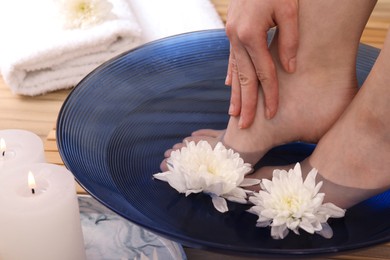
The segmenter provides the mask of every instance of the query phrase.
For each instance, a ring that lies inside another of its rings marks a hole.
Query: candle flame
[[[34,176],[32,172],[30,170],[28,173],[28,185],[31,190],[35,190],[36,188],[36,184]]]
[[[6,144],[4,139],[2,137],[0,140],[0,155],[3,156],[5,155],[6,148]]]

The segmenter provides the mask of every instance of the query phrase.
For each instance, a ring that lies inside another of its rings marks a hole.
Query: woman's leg
[[[302,162],[302,169],[305,174],[313,167],[319,170],[320,178],[325,182],[321,190],[326,193],[325,200],[330,201],[341,207],[347,208],[363,200],[386,190],[390,188],[390,69],[390,33],[388,33],[384,46],[364,85],[343,114],[334,125],[322,138],[311,156]],[[253,177],[262,177],[271,174],[272,167],[266,167],[253,174]]]
[[[390,34],[388,33],[384,47],[379,57],[363,87],[346,111],[337,123],[321,140],[311,157],[305,162],[310,167],[316,167],[322,176],[328,180],[339,185],[368,190],[372,193],[362,194],[358,201],[370,195],[375,195],[371,192],[383,191],[390,188],[390,75]],[[338,197],[335,193],[333,197],[328,199],[335,201]],[[351,202],[347,201],[344,206],[348,207]]]
[[[254,164],[272,147],[285,143],[298,140],[312,142],[317,142],[338,118],[357,92],[357,85],[355,71],[356,54],[361,34],[363,30],[376,1],[360,0],[347,0],[343,1],[329,0],[314,1],[308,0],[300,0],[299,5],[299,47],[297,55],[296,73],[290,74],[282,69],[278,56],[276,36],[270,48],[276,63],[279,83],[279,109],[277,114],[271,121],[264,118],[263,96],[259,94],[259,103],[257,107],[256,118],[252,126],[246,129],[239,129],[239,117],[231,117],[228,124],[226,131],[218,131],[202,130],[196,132],[185,140],[208,140],[212,145],[221,140],[227,146],[240,153],[246,162]],[[177,149],[183,146],[182,142],[172,148]],[[166,170],[165,162],[161,164],[162,170]],[[167,158],[172,149],[164,153]]]

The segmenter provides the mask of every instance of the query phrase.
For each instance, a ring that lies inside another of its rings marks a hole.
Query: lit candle
[[[79,210],[73,175],[65,168],[57,165],[42,163],[35,163],[11,170],[0,175],[0,259],[9,259],[70,260],[86,259],[82,233]]]
[[[31,171],[29,171],[28,174],[28,185],[31,190],[32,194],[35,194],[36,185],[35,178]]]
[[[34,163],[45,162],[43,143],[40,137],[33,133],[28,131],[16,129],[8,129],[6,130],[0,130],[0,173],[7,169],[18,167],[25,164]]]
[[[5,156],[6,147],[5,140],[2,138],[0,138],[0,150],[2,158],[6,157]]]

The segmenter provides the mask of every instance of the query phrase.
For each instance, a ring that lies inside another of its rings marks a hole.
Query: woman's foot
[[[306,175],[314,166],[320,173],[319,179],[325,181],[321,191],[326,193],[325,200],[344,208],[348,208],[366,199],[390,188],[390,119],[389,115],[390,109],[390,90],[389,86],[390,78],[389,72],[390,68],[390,36],[387,37],[389,43],[381,53],[375,65],[363,86],[345,112],[329,131],[322,138],[311,156],[302,162],[302,170]],[[270,177],[272,171],[272,167],[265,167],[256,172],[251,176],[259,178]]]
[[[213,145],[220,141],[240,154],[245,162],[255,164],[268,151],[275,146],[294,141],[317,142],[338,118],[357,92],[357,86],[354,66],[351,66],[352,62],[346,62],[338,66],[315,65],[315,58],[310,62],[314,64],[300,63],[298,56],[297,71],[293,74],[286,73],[281,67],[277,55],[277,45],[271,46],[277,65],[280,93],[278,114],[272,119],[268,120],[264,117],[263,98],[260,92],[255,121],[249,129],[239,129],[239,117],[231,117],[226,130],[215,130],[205,129],[194,132],[191,136],[183,140],[190,141],[206,140]],[[171,152],[184,146],[184,142],[175,145],[165,152],[165,157],[169,157]],[[161,165],[162,171],[167,170],[165,159]]]

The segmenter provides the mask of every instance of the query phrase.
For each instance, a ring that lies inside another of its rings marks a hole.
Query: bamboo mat
[[[63,166],[64,164],[58,151],[56,139],[56,130],[57,129],[53,128],[48,135],[44,143],[45,156],[48,163],[51,163]],[[76,190],[78,194],[85,194],[87,193],[77,182],[76,184]]]

